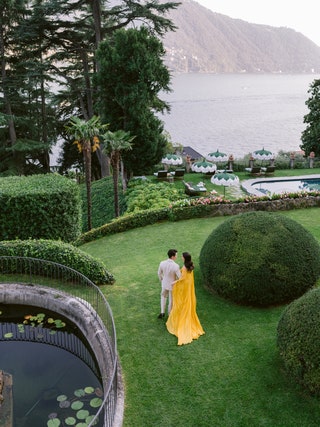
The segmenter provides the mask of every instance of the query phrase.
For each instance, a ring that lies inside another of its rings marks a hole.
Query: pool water
[[[257,195],[259,196],[266,195],[270,196],[274,194],[279,194],[288,192],[291,193],[316,191],[320,191],[320,176],[318,175],[313,177],[309,177],[281,178],[275,179],[271,178],[267,179],[256,179],[248,181],[242,186],[248,193]]]
[[[79,345],[79,338],[81,334],[76,329],[75,325],[71,325],[69,320],[68,332],[61,332],[53,338],[55,343],[63,342],[61,347],[47,342],[42,342],[46,332],[44,328],[36,328],[26,324],[21,331],[21,317],[17,323],[12,321],[14,311],[13,306],[8,306],[7,318],[4,314],[6,306],[1,305],[0,328],[0,369],[12,375],[13,387],[13,427],[40,427],[47,426],[47,422],[53,418],[61,419],[61,425],[65,425],[65,420],[73,418],[79,423],[86,419],[77,419],[77,414],[82,411],[81,416],[85,416],[87,410],[87,417],[95,414],[98,409],[90,407],[90,401],[103,393],[101,383],[97,374],[92,367],[95,362],[90,360],[90,354],[87,349],[85,339],[81,337],[83,349]],[[73,346],[78,350],[74,353],[86,353],[82,360],[78,355],[64,349],[64,340],[72,350]],[[52,312],[45,311],[41,308],[31,307],[34,313],[42,312],[52,316]],[[30,307],[24,306],[18,306],[25,314],[30,312]],[[80,401],[79,405],[74,409],[71,405],[76,401]],[[81,397],[77,397],[79,390],[89,390],[81,393]],[[62,396],[66,397],[62,399],[67,402],[61,405]],[[24,339],[29,336],[30,341]],[[96,426],[103,426],[102,422]]]

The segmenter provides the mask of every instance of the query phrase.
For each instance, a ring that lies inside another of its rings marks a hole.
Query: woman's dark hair
[[[184,259],[184,265],[185,267],[189,272],[194,270],[194,265],[191,259],[191,255],[187,252],[183,252],[182,255]]]

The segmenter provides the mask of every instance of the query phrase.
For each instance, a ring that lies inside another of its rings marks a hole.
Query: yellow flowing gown
[[[178,337],[178,345],[181,345],[191,343],[192,341],[205,333],[201,325],[196,312],[196,300],[194,284],[194,273],[189,271],[184,267],[182,267],[181,272],[182,273],[180,279],[176,281],[173,287],[172,294],[173,304],[172,309],[166,324],[168,331]]]

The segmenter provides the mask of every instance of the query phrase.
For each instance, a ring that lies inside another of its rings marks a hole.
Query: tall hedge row
[[[81,201],[79,189],[75,182],[59,175],[53,174],[37,175],[25,177],[12,177],[0,178],[0,240],[7,240],[20,239],[25,240],[30,238],[37,239],[42,239],[62,240],[66,242],[71,242],[75,240],[80,236],[81,230]]]

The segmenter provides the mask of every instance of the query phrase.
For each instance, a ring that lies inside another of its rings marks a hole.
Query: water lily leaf
[[[79,420],[83,420],[87,418],[90,414],[88,410],[81,410],[77,412],[76,415]]]
[[[94,408],[96,408],[100,407],[102,403],[102,399],[97,397],[90,400],[90,406]]]
[[[60,395],[58,396],[57,397],[57,401],[59,402],[67,400],[67,396],[65,395]]]
[[[74,395],[78,397],[83,397],[85,395],[85,391],[82,389],[78,389],[74,391]]]
[[[84,389],[86,394],[90,394],[94,392],[94,388],[92,387],[85,387],[85,389]]]
[[[62,408],[66,408],[70,407],[71,402],[68,400],[64,400],[66,401],[62,401],[59,403],[59,407]]]
[[[49,318],[48,317],[47,322],[50,324],[54,323],[54,319],[53,318]]]
[[[84,405],[84,403],[80,401],[75,401],[71,404],[71,408],[74,410],[78,410],[81,409]]]
[[[59,319],[58,319],[54,321],[56,327],[58,328],[62,328],[66,326],[65,322],[64,322]]]
[[[47,426],[50,427],[58,427],[62,424],[61,423],[60,419],[56,418],[52,419],[51,419],[47,422]]]
[[[1,316],[3,314],[1,310],[0,313]]]
[[[96,387],[98,388],[95,388],[95,392],[96,396],[101,397],[103,396],[103,391],[100,387]]]
[[[49,414],[48,418],[51,419],[57,418],[57,413],[54,412],[54,413]]]
[[[67,425],[75,425],[77,421],[76,420],[74,417],[69,417],[65,419],[66,426]]]
[[[9,332],[10,333],[6,333],[4,336],[4,338],[12,338],[13,337],[13,333]]]
[[[25,331],[24,325],[23,324],[19,324],[17,325],[18,329],[19,334],[20,333],[24,333]]]
[[[77,424],[76,423],[76,427],[88,427],[88,424],[86,423],[81,422]]]
[[[94,419],[94,415],[91,415],[85,419],[86,423],[89,425],[92,421]],[[99,420],[99,418],[97,418],[93,423],[92,425],[94,425],[98,424]]]

